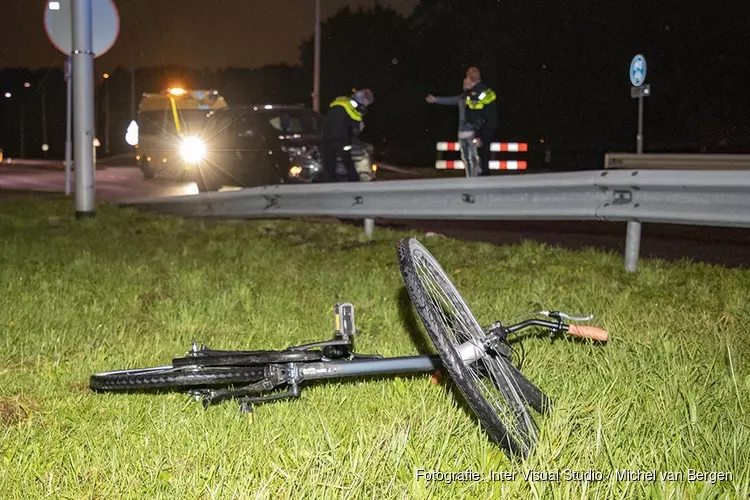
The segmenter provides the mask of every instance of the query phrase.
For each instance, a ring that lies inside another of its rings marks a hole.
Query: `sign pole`
[[[119,16],[113,0],[49,0],[44,11],[44,28],[54,47],[67,56],[65,70],[67,102],[66,111],[66,139],[65,194],[70,195],[72,159],[74,153],[76,167],[75,180],[75,214],[77,219],[94,216],[95,187],[95,169],[96,159],[94,141],[94,58],[107,52],[113,45],[119,32]]]
[[[638,97],[638,122],[637,145],[637,154],[643,154],[643,97],[642,93]]]
[[[625,262],[626,271],[634,273],[637,269],[637,265],[639,257],[642,226],[640,222],[632,221],[627,222],[626,235]],[[643,95],[638,95],[638,128],[636,150],[637,154],[643,154]]]
[[[93,100],[94,90],[94,61],[92,27],[92,0],[72,0],[72,38],[73,48],[72,53],[74,112],[74,140],[76,171],[75,179],[76,193],[76,219],[94,217],[95,178],[94,173],[94,104]]]
[[[71,59],[68,55],[65,60],[66,100],[66,131],[65,154],[65,192],[66,196],[70,195],[71,189],[71,174],[72,152],[72,84]]]
[[[71,4],[73,13],[73,52],[71,56],[73,63],[73,84],[74,142],[76,165],[76,218],[80,219],[94,216],[94,194],[95,190],[94,167],[94,62],[91,0],[72,0]]]
[[[645,58],[641,54],[637,54],[630,63],[630,81],[633,86],[631,89],[631,97],[638,99],[638,128],[636,140],[636,149],[638,155],[643,153],[643,97],[650,95],[650,85],[642,86],[645,80],[647,67]],[[641,222],[629,221],[627,224],[625,249],[625,267],[627,272],[635,272],[637,269],[637,265],[639,257],[641,236]]]

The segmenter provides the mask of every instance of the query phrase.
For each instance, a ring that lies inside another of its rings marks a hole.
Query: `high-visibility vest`
[[[489,104],[496,100],[496,96],[495,92],[491,89],[487,88],[488,89],[482,91],[476,98],[470,94],[467,95],[465,100],[468,108],[474,110],[479,110],[484,108],[484,106]]]
[[[355,100],[350,97],[344,96],[340,96],[330,103],[329,107],[332,108],[336,106],[340,106],[344,108],[347,114],[355,121],[360,122],[363,120],[363,114],[359,110],[360,105]]]

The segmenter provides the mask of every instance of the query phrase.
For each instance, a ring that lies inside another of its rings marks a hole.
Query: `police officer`
[[[349,96],[339,96],[331,102],[324,121],[323,136],[324,169],[328,181],[359,181],[359,175],[355,167],[351,154],[352,140],[358,137],[364,127],[363,117],[367,109],[374,101],[374,95],[370,89],[366,88],[358,90]],[[346,170],[346,175],[337,174],[337,156],[341,158]]]
[[[497,114],[496,93],[482,82],[480,70],[476,67],[469,67],[462,84],[464,92],[458,95],[449,97],[436,97],[431,94],[426,97],[426,102],[448,105],[457,105],[459,112],[459,126],[458,135],[462,157],[467,169],[467,176],[490,175],[489,165],[490,151],[490,145],[498,125]]]

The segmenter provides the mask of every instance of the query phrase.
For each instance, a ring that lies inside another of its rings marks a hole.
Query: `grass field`
[[[360,228],[344,224],[299,221],[211,222],[162,217],[102,206],[93,220],[73,221],[71,199],[24,195],[4,201],[0,213],[0,499],[20,498],[500,498],[747,498],[750,493],[750,272],[682,262],[642,261],[637,274],[624,273],[621,256],[594,251],[574,252],[529,243],[504,247],[416,235],[441,262],[483,325],[543,308],[597,314],[597,325],[609,329],[612,339],[605,345],[539,337],[526,340],[524,372],[556,401],[552,416],[538,418],[542,432],[536,453],[526,462],[512,462],[488,440],[450,383],[432,384],[428,375],[323,383],[307,387],[300,399],[259,406],[250,422],[232,401],[204,410],[182,394],[95,394],[87,386],[92,372],[166,364],[196,341],[216,348],[271,349],[328,338],[332,332],[331,304],[351,300],[357,307],[358,351],[413,356],[431,346],[407,300],[396,261],[396,242],[410,233],[377,229],[375,242],[363,245]],[[416,470],[451,472],[508,473],[506,480],[431,482],[416,478]],[[688,470],[731,473],[731,480],[690,480]],[[657,479],[625,480],[617,471],[656,471]],[[558,472],[557,481],[525,480],[528,472]],[[668,472],[683,473],[681,477],[661,479]]]

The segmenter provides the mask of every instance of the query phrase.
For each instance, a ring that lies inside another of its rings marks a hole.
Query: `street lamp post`
[[[314,70],[313,93],[313,108],[316,112],[320,111],[319,101],[320,85],[320,54],[321,38],[320,15],[320,0],[315,0],[315,23],[314,46]]]
[[[22,93],[19,99],[20,107],[20,115],[19,122],[20,128],[20,157],[25,159],[25,142],[26,144],[25,135],[25,117],[24,94]]]
[[[7,120],[3,120],[4,124],[4,129],[6,134],[10,135],[11,127],[10,122]],[[12,94],[8,92],[4,92],[3,96],[6,101],[10,100],[11,95]],[[3,154],[7,156],[7,151]]]
[[[105,153],[109,157],[110,149],[110,116],[109,93],[109,89],[108,80],[110,75],[107,73],[103,73],[104,83],[104,101],[105,123],[105,135],[104,139]]]

